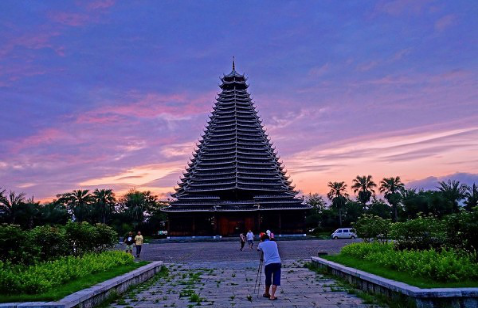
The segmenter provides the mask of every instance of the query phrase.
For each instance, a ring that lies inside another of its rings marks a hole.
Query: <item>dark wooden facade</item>
[[[212,235],[231,236],[236,236],[251,229],[256,234],[262,231],[271,230],[277,235],[284,234],[305,234],[304,227],[305,211],[286,211],[274,210],[263,212],[238,212],[208,213],[172,212],[168,213],[168,231],[170,236],[208,236]]]
[[[247,89],[246,78],[236,72],[233,65],[233,71],[222,78],[221,90],[206,129],[202,136],[174,195],[176,199],[165,211],[169,215],[168,232],[170,236],[235,235],[250,229],[256,232],[269,229],[278,234],[303,234],[305,226],[305,213],[311,208],[299,199],[295,198],[296,194],[276,151],[265,131]]]

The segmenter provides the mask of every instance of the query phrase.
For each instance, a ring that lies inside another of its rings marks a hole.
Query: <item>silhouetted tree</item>
[[[76,221],[81,222],[90,220],[91,214],[91,205],[93,201],[93,197],[89,192],[89,190],[83,190],[75,190],[71,192],[66,193],[57,195],[58,201],[65,204],[70,211],[74,214]]]
[[[465,205],[465,209],[469,211],[473,210],[473,208],[478,206],[478,189],[475,183],[473,183],[473,185],[467,188]]]
[[[367,176],[358,176],[354,179],[353,180],[353,184],[351,188],[354,190],[354,194],[358,192],[358,200],[362,203],[364,208],[366,208],[366,204],[370,201],[371,197],[375,194],[374,188],[378,186],[373,182],[371,174]]]
[[[347,185],[343,182],[329,182],[327,186],[331,189],[330,190],[327,194],[328,199],[332,201],[332,207],[336,209],[338,211],[339,223],[340,228],[342,225],[342,212],[345,205],[347,199],[347,195],[345,192]]]
[[[379,191],[383,193],[385,198],[389,203],[392,207],[392,221],[395,222],[398,220],[398,206],[400,202],[401,198],[400,192],[404,189],[404,185],[401,181],[400,176],[395,177],[385,178],[381,181]]]
[[[116,199],[112,189],[96,189],[93,194],[93,200],[94,212],[97,216],[100,222],[106,224],[109,219],[114,211],[115,211]]]
[[[460,182],[455,180],[448,180],[447,182],[443,181],[439,182],[439,186],[437,187],[442,194],[444,198],[451,202],[453,206],[453,211],[458,212],[459,210],[459,206],[458,202],[464,198],[465,198],[467,190],[467,186],[463,184],[460,184]]]
[[[15,192],[11,191],[5,196],[3,191],[1,195],[0,204],[0,208],[3,213],[3,219],[7,222],[15,225],[17,217],[22,210],[25,203],[25,194],[21,193],[17,195]]]

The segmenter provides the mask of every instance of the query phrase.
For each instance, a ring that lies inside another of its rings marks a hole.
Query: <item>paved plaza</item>
[[[296,262],[296,261],[287,260],[283,262],[282,277],[282,284],[277,293],[278,300],[274,301],[262,297],[264,277],[261,273],[261,281],[260,292],[254,292],[258,271],[259,261],[241,262],[207,262],[172,264],[166,264],[169,270],[169,275],[153,282],[145,283],[110,305],[114,307],[235,307],[241,308],[264,307],[292,308],[315,307],[367,307],[361,299],[343,289],[332,280],[303,267],[303,261]]]
[[[259,262],[259,253],[255,250],[246,249],[242,252],[238,250],[238,244],[230,242],[190,243],[169,243],[149,245],[145,246],[143,259],[154,260],[163,260],[169,271],[169,275],[144,283],[111,304],[112,307],[239,307],[265,307],[297,308],[306,307],[369,307],[361,299],[342,288],[333,280],[316,273],[304,267],[311,255],[316,255],[317,251],[338,252],[342,246],[353,241],[347,240],[309,240],[305,241],[278,241],[283,261],[282,278],[282,285],[277,292],[278,300],[272,301],[262,297],[264,282],[264,274],[260,278],[260,292],[255,291]]]
[[[239,252],[239,241],[218,241],[214,242],[163,243],[145,245],[142,254],[142,259],[152,261],[162,261],[166,263],[212,262],[229,261],[249,261],[258,259],[258,254],[256,250],[251,250],[247,249],[247,243],[243,252]],[[360,240],[343,239],[335,240],[321,240],[310,239],[306,240],[281,240],[277,242],[282,259],[289,260],[310,259],[311,256],[317,256],[318,251],[334,254],[338,253],[343,246]],[[259,242],[255,242],[254,247],[255,248]]]

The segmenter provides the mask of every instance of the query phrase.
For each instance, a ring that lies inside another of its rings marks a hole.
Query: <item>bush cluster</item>
[[[384,219],[378,216],[370,215],[365,214],[354,224],[354,228],[355,228],[359,237],[363,238],[366,243],[373,240],[385,241],[388,239],[388,235],[390,231],[390,219]]]
[[[353,225],[356,230],[359,237],[364,238],[365,241],[382,241],[388,238],[393,240],[397,249],[402,250],[455,249],[462,250],[472,253],[478,251],[478,217],[478,211],[470,212],[462,212],[446,216],[440,219],[430,216],[422,216],[402,222],[392,223],[388,220],[376,216],[364,215]]]
[[[54,260],[60,257],[71,255],[78,256],[90,252],[101,252],[109,248],[113,247],[117,240],[117,234],[113,229],[103,224],[92,225],[86,222],[80,223],[69,222],[64,226],[57,227],[45,226],[40,226],[30,230],[22,230],[19,226],[11,225],[0,225],[0,260],[15,264],[33,264],[44,261]]]
[[[80,257],[71,256],[62,257],[56,260],[37,263],[36,265],[18,265],[0,261],[0,289],[2,294],[22,293],[27,294],[36,294],[41,293],[67,282],[94,273],[108,270],[118,266],[134,263],[133,257],[129,254],[119,251],[109,251],[100,253],[87,253]]]
[[[396,250],[393,244],[382,244],[375,242],[371,243],[356,243],[345,246],[341,251],[341,255],[348,256],[369,261],[384,267],[408,273],[413,276],[427,278],[443,282],[454,282],[478,279],[478,266],[475,261],[476,259],[476,253],[471,254],[463,251],[448,249],[443,249],[439,251],[434,249],[422,250]]]

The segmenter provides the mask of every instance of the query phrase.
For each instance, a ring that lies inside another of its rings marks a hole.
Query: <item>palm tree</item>
[[[373,182],[371,174],[367,176],[358,176],[354,179],[353,180],[353,184],[351,188],[354,190],[354,194],[358,192],[358,200],[363,204],[364,208],[366,207],[366,203],[370,201],[371,197],[375,194],[374,188],[378,186]]]
[[[65,203],[66,205],[74,215],[76,219],[76,221],[81,222],[87,220],[90,213],[90,208],[92,200],[93,202],[92,196],[89,192],[89,190],[83,190],[75,190],[71,192],[66,193],[57,195],[59,202]]]
[[[158,201],[156,195],[152,195],[150,191],[146,191],[142,192],[132,189],[121,199],[121,206],[129,216],[132,221],[133,225],[136,226],[144,222],[145,217],[145,213],[149,213],[157,208]]]
[[[17,195],[15,192],[11,191],[9,192],[8,196],[4,196],[4,191],[0,191],[0,208],[5,214],[9,223],[15,224],[16,218],[25,203],[25,194],[21,193]]]
[[[454,211],[457,212],[459,211],[458,201],[466,197],[466,193],[468,188],[466,185],[462,184],[458,181],[454,180],[449,180],[446,182],[443,181],[439,182],[439,186],[437,187],[444,197],[452,203]]]
[[[328,199],[332,201],[332,206],[338,210],[339,220],[339,225],[342,226],[342,210],[345,205],[346,201],[348,195],[345,192],[347,185],[343,182],[329,182],[327,186],[331,189],[330,190],[327,194]]]
[[[395,177],[383,178],[380,184],[380,188],[379,189],[381,193],[384,193],[384,196],[392,207],[392,219],[395,223],[398,219],[398,206],[401,197],[400,192],[405,188],[399,176]]]
[[[478,206],[478,189],[475,183],[474,182],[472,186],[467,188],[465,205],[465,209],[469,210],[470,212],[473,208]]]
[[[112,189],[96,189],[93,194],[93,197],[95,206],[95,210],[99,213],[100,221],[102,223],[106,223],[108,219],[115,210],[116,199]]]

